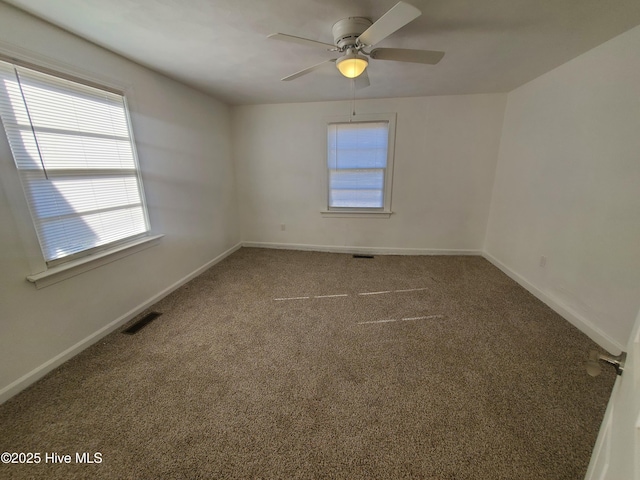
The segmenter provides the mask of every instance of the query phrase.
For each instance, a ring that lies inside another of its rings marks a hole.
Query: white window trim
[[[37,289],[43,288],[112,262],[156,245],[158,245],[160,240],[164,235],[160,234],[158,235],[151,235],[131,241],[119,246],[107,249],[73,260],[68,261],[39,273],[30,275],[26,277],[29,282],[34,283]]]
[[[0,170],[12,213],[30,270],[35,273],[26,276],[26,280],[34,284],[38,290],[159,244],[164,234],[153,233],[153,229],[145,236],[131,240],[55,266],[47,266],[42,253],[26,198],[20,185],[20,181],[4,131],[1,132],[0,146],[8,152],[8,162],[0,162]],[[136,111],[133,86],[113,79],[95,75],[95,72],[73,68],[50,57],[40,55],[17,46],[0,42],[0,59],[42,72],[59,76],[63,78],[121,94],[125,97],[131,139],[135,143],[131,121],[132,112]],[[142,178],[142,170],[137,156],[138,174]],[[141,189],[144,189],[144,181],[141,179]],[[144,214],[149,216],[148,207]]]
[[[395,212],[389,211],[366,211],[355,209],[350,210],[346,209],[339,210],[322,210],[320,213],[323,218],[378,218],[382,219],[385,218],[389,218]]]
[[[393,175],[395,151],[396,117],[397,113],[377,113],[375,114],[359,114],[354,116],[346,115],[327,117],[326,119],[324,132],[326,136],[328,125],[332,123],[364,122],[377,121],[387,121],[389,125],[388,133],[387,164],[385,171],[384,202],[383,208],[376,209],[372,208],[359,208],[329,207],[329,169],[327,168],[328,148],[328,143],[325,137],[324,143],[325,147],[324,163],[325,177],[325,198],[324,202],[327,208],[320,212],[323,218],[389,218],[393,213],[391,208],[392,204]]]

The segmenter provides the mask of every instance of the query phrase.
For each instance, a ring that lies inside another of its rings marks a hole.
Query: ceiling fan
[[[348,78],[360,77],[360,88],[369,85],[368,75],[366,71],[369,61],[367,57],[377,60],[388,60],[426,64],[436,64],[444,57],[444,52],[436,51],[393,48],[376,48],[366,51],[422,14],[420,10],[410,4],[400,1],[374,23],[363,17],[350,17],[340,20],[333,25],[332,30],[335,44],[333,45],[305,38],[279,33],[270,34],[268,38],[297,43],[341,53],[340,57],[328,60],[306,68],[281,79],[283,81],[293,80],[325,66],[334,63],[342,75]]]

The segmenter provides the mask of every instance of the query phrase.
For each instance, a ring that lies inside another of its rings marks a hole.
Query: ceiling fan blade
[[[446,53],[439,51],[420,50],[391,48],[378,48],[371,51],[370,57],[374,59],[385,60],[390,60],[404,62],[408,62],[434,65],[438,63]]]
[[[283,81],[288,81],[293,80],[299,77],[307,74],[318,69],[322,68],[326,65],[333,63],[335,63],[337,59],[329,59],[331,60],[324,61],[315,65],[308,67],[293,74],[288,76],[281,79]]]
[[[366,88],[366,87],[370,86],[370,83],[368,75],[366,68],[363,73],[354,79],[355,83],[355,88],[358,89]]]
[[[358,43],[362,45],[372,46],[378,43],[422,14],[420,10],[410,4],[400,1],[367,29],[358,38]]]
[[[335,45],[325,43],[305,38],[290,35],[279,33],[274,33],[267,36],[267,38],[279,40],[311,46],[316,47],[316,48],[320,47],[326,50],[331,50],[336,49]]]

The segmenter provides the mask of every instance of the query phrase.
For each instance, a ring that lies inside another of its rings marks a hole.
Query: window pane
[[[135,175],[128,176],[97,178],[51,178],[47,180],[40,178],[33,179],[30,183],[30,189],[31,201],[34,206],[34,212],[38,218],[43,220],[56,217],[75,215],[92,211],[110,209],[135,205],[139,205],[139,197]]]
[[[348,190],[337,189],[330,192],[330,206],[335,207],[358,208],[383,208],[383,192],[380,190],[362,190],[364,189]]]
[[[27,198],[45,260],[53,261],[91,249],[104,246],[143,234],[149,230],[133,143],[131,139],[125,101],[122,95],[81,84],[0,61],[0,113]]]
[[[384,170],[330,170],[330,206],[335,207],[368,208],[383,208],[384,175]]]
[[[135,169],[134,159],[129,138],[125,138],[120,140],[80,136],[65,134],[41,132],[37,132],[38,146],[44,160],[45,167],[49,172],[58,169]],[[34,141],[28,141],[33,138],[32,132],[23,132],[27,140],[23,143],[28,150],[29,158],[28,163],[33,165],[33,159],[38,157],[38,151]]]
[[[388,150],[388,137],[389,121],[375,122],[335,123],[328,125],[329,207],[348,208],[384,208],[384,195]]]
[[[362,189],[376,189],[382,191],[384,186],[384,172],[381,170],[330,170],[330,189],[349,189],[353,190]]]
[[[17,67],[20,79],[19,84],[11,64],[5,64],[4,71],[8,71],[5,81],[6,90],[12,105],[18,108],[16,112],[17,123],[30,127],[29,119],[36,128],[48,128],[86,133],[103,134],[107,132],[116,136],[128,138],[129,134],[125,108],[120,95],[90,87],[25,68]],[[25,109],[22,94],[28,99],[28,115]]]
[[[42,246],[46,256],[51,260],[60,258],[97,247],[109,244],[124,238],[132,236],[131,231],[135,234],[143,234],[146,230],[146,221],[141,207],[135,207],[126,209],[96,213],[61,219],[50,222],[45,221],[39,226],[43,239]]]
[[[328,167],[333,169],[354,168],[385,168],[387,160],[388,134],[388,122],[365,122],[363,123],[342,123],[329,125],[328,146]]]

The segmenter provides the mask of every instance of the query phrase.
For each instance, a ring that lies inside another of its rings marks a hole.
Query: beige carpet
[[[36,465],[0,465],[0,478],[194,478],[495,479],[583,479],[615,376],[611,368],[595,379],[585,373],[584,362],[594,343],[482,258],[454,256],[418,257],[378,256],[373,259],[355,259],[348,255],[244,248],[152,307],[163,315],[132,336],[114,332],[0,407],[0,451],[42,453],[42,462]],[[102,464],[76,464],[75,452],[101,453]],[[44,453],[72,454],[72,464],[45,464]]]

